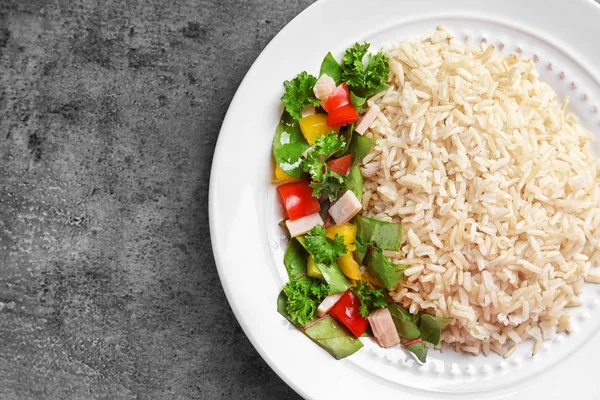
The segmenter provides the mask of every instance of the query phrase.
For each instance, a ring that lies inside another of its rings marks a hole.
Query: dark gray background
[[[212,256],[207,217],[208,182],[213,150],[227,106],[249,66],[274,35],[312,1],[126,0],[0,0],[0,399],[265,399],[298,398],[258,356],[238,325],[223,294]]]

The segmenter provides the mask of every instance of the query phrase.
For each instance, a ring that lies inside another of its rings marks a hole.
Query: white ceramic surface
[[[222,126],[212,167],[210,190],[210,226],[214,253],[223,286],[236,317],[253,344],[273,369],[302,396],[313,399],[370,398],[385,395],[406,399],[561,399],[568,395],[582,400],[600,399],[600,382],[595,376],[595,361],[600,357],[600,335],[594,334],[600,326],[600,286],[587,285],[583,296],[584,306],[572,310],[574,333],[558,335],[556,340],[547,342],[534,358],[530,354],[534,343],[525,342],[507,361],[495,354],[489,357],[430,351],[427,364],[420,366],[402,348],[383,350],[366,338],[364,348],[346,360],[336,361],[285,321],[276,311],[276,298],[287,278],[282,261],[286,240],[277,224],[282,215],[274,186],[268,182],[272,173],[271,142],[281,111],[282,82],[303,70],[316,74],[323,56],[330,51],[340,59],[345,48],[358,40],[371,42],[373,50],[387,47],[393,41],[424,34],[443,24],[467,45],[486,41],[509,53],[514,52],[534,57],[541,75],[561,96],[571,96],[571,109],[600,140],[600,54],[595,43],[600,36],[600,7],[589,0],[552,1],[546,0],[499,1],[475,0],[379,0],[368,2],[357,0],[324,0],[316,3],[299,15],[278,34],[258,58],[237,91]]]

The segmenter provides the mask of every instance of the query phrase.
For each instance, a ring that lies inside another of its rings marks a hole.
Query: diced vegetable
[[[283,172],[290,176],[297,178],[301,178],[304,173],[301,167],[303,153],[310,147],[302,134],[298,122],[288,112],[284,111],[277,127],[273,143],[273,154],[277,164]]]
[[[275,167],[275,177],[278,182],[285,183],[297,182],[301,180],[300,178],[296,178],[286,174],[280,167],[276,162]]]
[[[307,262],[306,271],[307,269],[307,275],[314,278],[322,280],[324,280],[324,278],[322,274],[316,264],[313,257],[309,255]]]
[[[360,315],[360,300],[352,291],[347,290],[338,301],[330,310],[330,315],[331,315],[349,329],[356,337],[360,337],[368,327],[368,321]]]
[[[392,262],[383,254],[383,250],[379,248],[374,248],[372,251],[368,252],[365,261],[368,269],[375,277],[379,279],[386,289],[391,290],[403,277],[403,272],[406,268],[406,265],[397,264]]]
[[[347,104],[333,110],[328,113],[327,124],[331,126],[340,126],[352,123],[358,120],[358,114],[356,110],[352,104]]]
[[[334,293],[336,294],[331,294],[324,299],[317,309],[317,315],[320,317],[328,313],[331,308],[341,297],[343,293]]]
[[[387,250],[392,250],[397,251],[400,247],[402,243],[402,224],[400,223],[387,222],[363,216],[357,216],[354,220],[357,226],[357,239],[363,243],[372,245]]]
[[[324,224],[319,212],[314,213],[295,220],[290,219],[285,221],[288,230],[292,238],[300,236],[305,234],[311,230],[316,226],[319,226]]]
[[[327,99],[327,100],[322,102],[321,106],[325,111],[329,113],[343,106],[350,104],[349,90],[346,84],[342,82],[341,84],[337,86]]]
[[[310,115],[315,114],[316,110],[315,106],[312,104],[310,104],[302,109],[301,116],[303,118]]]
[[[351,162],[351,155],[347,155],[342,157],[334,159],[326,163],[330,170],[340,175],[346,176],[350,172]]]
[[[293,118],[297,119],[301,118],[301,113],[302,109],[311,104],[316,106],[321,102],[314,96],[313,89],[314,86],[318,79],[304,71],[303,71],[294,78],[293,80],[284,82],[285,92],[282,98],[286,110]]]
[[[363,135],[366,131],[372,124],[381,110],[376,104],[373,104],[365,114],[360,118],[356,124],[355,131],[361,135]]]
[[[325,74],[329,76],[334,79],[336,85],[341,84],[342,68],[340,65],[330,52],[325,56],[322,62],[320,69],[320,76]]]
[[[351,279],[357,280],[361,280],[362,276],[360,272],[360,267],[353,257],[352,253],[346,253],[346,254],[338,258],[338,264],[341,270],[345,276]]]
[[[284,208],[287,215],[292,221],[319,211],[320,207],[318,200],[313,197],[312,189],[307,181],[296,182],[284,184],[277,187]]]
[[[327,124],[330,126],[339,126],[355,122],[358,118],[358,114],[356,110],[352,105],[350,101],[350,97],[347,85],[343,83],[336,88],[326,100],[321,103],[322,107],[328,112]]]
[[[347,248],[349,246],[355,243],[357,229],[356,225],[349,223],[342,223],[344,224],[335,225],[330,227],[326,229],[326,238],[333,240],[336,235],[343,237],[343,241]]]
[[[370,313],[368,320],[375,337],[381,346],[385,348],[391,347],[400,343],[400,338],[397,331],[389,310],[386,308],[381,308]]]
[[[337,263],[326,264],[324,263],[318,263],[316,264],[323,276],[325,280],[329,285],[330,293],[337,293],[342,292],[346,290],[352,286],[350,282],[342,272],[337,264]]]
[[[337,224],[341,224],[347,222],[355,216],[363,208],[361,203],[353,192],[348,190],[330,207],[329,212],[332,217]]]
[[[320,100],[324,101],[333,93],[336,88],[336,84],[333,78],[326,74],[322,74],[315,84],[313,90],[315,97]]]
[[[306,117],[302,118],[298,121],[303,135],[309,144],[314,144],[317,138],[321,136],[326,135],[333,131],[337,131],[339,128],[334,128],[327,125],[327,115],[323,114],[313,114]]]

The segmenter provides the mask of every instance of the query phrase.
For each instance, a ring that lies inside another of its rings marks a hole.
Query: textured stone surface
[[[259,357],[237,324],[222,292],[211,251],[207,215],[208,181],[213,150],[224,113],[241,79],[257,55],[279,29],[312,1],[276,0],[230,1],[208,0],[135,1],[51,0],[0,0],[0,399],[265,399],[298,398]]]

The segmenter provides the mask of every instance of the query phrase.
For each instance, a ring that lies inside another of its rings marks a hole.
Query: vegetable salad
[[[369,54],[369,43],[356,43],[346,50],[341,64],[329,52],[323,60],[318,78],[304,71],[291,80],[284,82],[285,93],[281,99],[285,107],[275,133],[273,148],[277,189],[286,217],[283,224],[291,238],[283,259],[289,278],[277,301],[277,311],[316,343],[337,359],[347,357],[362,348],[361,336],[371,336],[383,347],[402,346],[411,352],[422,362],[426,361],[427,342],[437,345],[443,328],[452,320],[424,313],[413,315],[390,299],[388,292],[403,279],[404,265],[392,262],[385,254],[386,250],[398,251],[402,242],[402,225],[378,220],[360,215],[362,210],[363,180],[358,163],[372,150],[373,140],[362,135],[379,112],[376,104],[366,111],[366,99],[386,89],[389,72],[388,59],[384,53]]]

